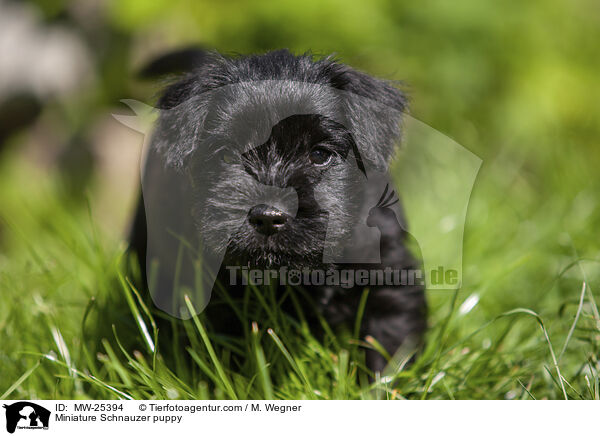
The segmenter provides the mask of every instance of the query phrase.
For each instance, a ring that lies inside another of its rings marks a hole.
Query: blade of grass
[[[274,329],[268,328],[267,332],[273,340],[286,359],[303,382],[307,390],[311,396],[314,396],[314,390],[308,378],[305,373],[301,367],[292,356],[286,348],[281,340],[273,330]]]
[[[585,280],[582,285],[582,290],[581,290],[579,302],[574,321],[573,322],[568,333],[561,351],[558,357],[558,361],[560,361],[563,355],[566,351],[570,340],[574,332],[581,313],[583,308],[584,300],[585,302],[586,286]]]
[[[225,373],[224,369],[219,361],[206,332],[206,331],[200,322],[197,316],[193,316],[192,319],[196,328],[200,335],[208,352],[214,366],[229,396],[233,399],[238,399],[229,379]],[[193,314],[196,312],[187,294],[184,299],[190,313]]]
[[[34,366],[29,369],[20,377],[1,395],[0,396],[0,400],[4,400],[28,378],[40,365],[40,361],[38,361]]]
[[[118,277],[129,308],[133,315],[144,342],[150,353],[155,353],[155,344],[151,336],[144,320],[132,295],[133,286],[128,283],[119,271]],[[156,325],[152,326],[156,331]]]
[[[354,325],[353,336],[356,339],[360,339],[360,330],[364,313],[366,306],[366,304],[370,290],[369,288],[365,288],[362,293],[360,298]]]
[[[257,323],[253,321],[252,326],[252,343],[254,350],[255,357],[258,368],[258,376],[262,387],[264,399],[270,400],[274,398],[272,388],[268,367],[262,347],[260,343],[259,331]]]
[[[561,374],[560,370],[549,336],[542,319],[537,313],[529,309],[518,308],[513,310],[506,312],[502,315],[509,316],[519,313],[522,313],[530,315],[534,317],[540,326],[545,337],[551,356],[555,370],[556,370],[561,389],[565,400],[568,400],[563,378]]]
[[[450,305],[450,309],[440,329],[437,342],[439,348],[437,352],[430,370],[421,398],[422,400],[426,399],[428,394],[434,378],[438,372],[438,367],[446,341],[443,336],[446,332],[455,309],[458,295],[458,289],[453,293],[453,297]]]
[[[121,398],[132,400],[134,399],[131,395],[127,394],[95,377],[92,375],[83,373],[73,368],[71,368],[72,371],[79,375],[82,379],[91,383],[98,386],[108,390],[111,392],[117,394]],[[67,365],[65,363],[58,360],[52,355],[44,355],[43,357],[52,362],[68,369]]]

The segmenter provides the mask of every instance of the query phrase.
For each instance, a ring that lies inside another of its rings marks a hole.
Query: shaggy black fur
[[[356,228],[358,217],[371,210],[367,225],[381,230],[381,243],[373,256],[379,263],[345,264],[342,268],[369,269],[390,267],[397,269],[418,268],[419,264],[406,248],[406,233],[400,209],[395,213],[381,202],[374,208],[382,192],[357,179],[357,171],[366,179],[369,168],[378,174],[385,173],[399,135],[400,118],[408,103],[402,93],[390,84],[357,71],[329,57],[318,59],[310,55],[295,56],[285,49],[261,55],[230,57],[203,54],[201,64],[165,90],[158,104],[161,114],[152,143],[144,176],[144,200],[140,203],[130,243],[141,260],[146,258],[146,218],[165,210],[171,210],[171,220],[196,235],[206,252],[224,252],[223,266],[217,275],[222,284],[230,281],[225,266],[239,265],[266,268],[337,268],[341,265],[323,263],[324,240],[337,243],[353,238],[357,250],[370,250]],[[418,343],[426,327],[426,305],[422,285],[410,286],[371,286],[361,333],[376,338],[392,355],[407,338]],[[331,324],[353,324],[362,289],[312,285],[306,289]],[[297,210],[290,211],[284,200],[276,208],[285,218],[273,234],[264,235],[250,219],[238,220],[262,203],[260,186],[273,186],[297,196]],[[243,330],[230,308],[215,304],[214,294],[205,312],[213,327],[226,334],[238,334]],[[367,363],[372,370],[381,371],[387,362],[377,352],[367,352]],[[160,178],[163,173],[186,174],[178,179],[190,182],[186,187],[172,185]],[[177,190],[189,190],[190,204],[175,200]],[[241,285],[227,285],[233,298],[243,294]]]

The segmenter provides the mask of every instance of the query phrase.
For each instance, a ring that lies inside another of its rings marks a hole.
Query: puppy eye
[[[221,159],[225,164],[229,165],[235,163],[236,159],[235,158],[232,154],[227,153],[223,153],[221,157]]]
[[[310,152],[309,157],[310,160],[313,164],[321,166],[327,165],[331,161],[333,156],[333,152],[323,148],[315,148]]]

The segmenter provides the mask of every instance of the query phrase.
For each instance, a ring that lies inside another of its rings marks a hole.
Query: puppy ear
[[[167,86],[163,91],[158,101],[157,105],[159,109],[164,110],[172,109],[178,106],[194,96],[197,91],[197,82],[198,80],[196,74],[192,73],[188,73],[177,81]]]
[[[142,79],[154,79],[169,75],[180,74],[193,70],[199,67],[205,63],[209,55],[207,51],[197,46],[190,46],[176,50],[164,53],[148,62],[138,71],[137,76]]]
[[[400,140],[400,126],[402,115],[408,108],[408,99],[403,93],[389,82],[374,78],[344,65],[340,65],[333,82],[334,87],[344,91],[343,100],[345,104],[349,126],[356,141],[363,158],[380,169],[386,168],[393,154],[395,144]]]
[[[207,111],[208,103],[208,93],[204,89],[197,73],[190,73],[177,82],[167,87],[158,101],[159,117],[152,139],[151,148],[160,154],[163,158],[165,165],[177,169],[183,168],[186,158],[191,155],[196,146]]]
[[[141,73],[149,77],[156,77],[160,75],[179,73],[178,79],[167,86],[162,93],[157,103],[157,107],[160,111],[157,126],[153,138],[151,147],[163,156],[166,165],[175,168],[182,168],[187,157],[193,152],[207,112],[208,103],[211,86],[207,81],[207,72],[219,59],[218,54],[192,47],[167,54],[151,62]],[[182,71],[188,71],[182,75]]]

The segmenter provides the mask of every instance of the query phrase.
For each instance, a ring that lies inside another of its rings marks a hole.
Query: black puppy
[[[247,277],[267,284],[266,274],[283,289],[288,285],[304,287],[330,324],[353,323],[363,288],[370,288],[360,334],[374,337],[392,355],[407,338],[418,343],[426,327],[426,305],[420,276],[400,280],[401,272],[418,271],[419,265],[406,248],[406,227],[399,204],[387,176],[387,168],[400,134],[400,121],[407,102],[402,93],[390,84],[349,68],[329,57],[317,59],[309,55],[295,56],[285,49],[261,55],[229,57],[203,54],[202,62],[165,90],[159,101],[160,118],[148,150],[143,177],[143,194],[130,243],[140,258],[154,302],[169,314],[180,316],[185,305],[183,295],[191,296],[197,308],[204,311],[214,328],[221,333],[238,334],[243,330],[232,309],[214,302],[213,286],[224,286],[233,298],[243,295]],[[382,371],[387,361],[379,353],[367,351],[367,363],[373,371]]]

